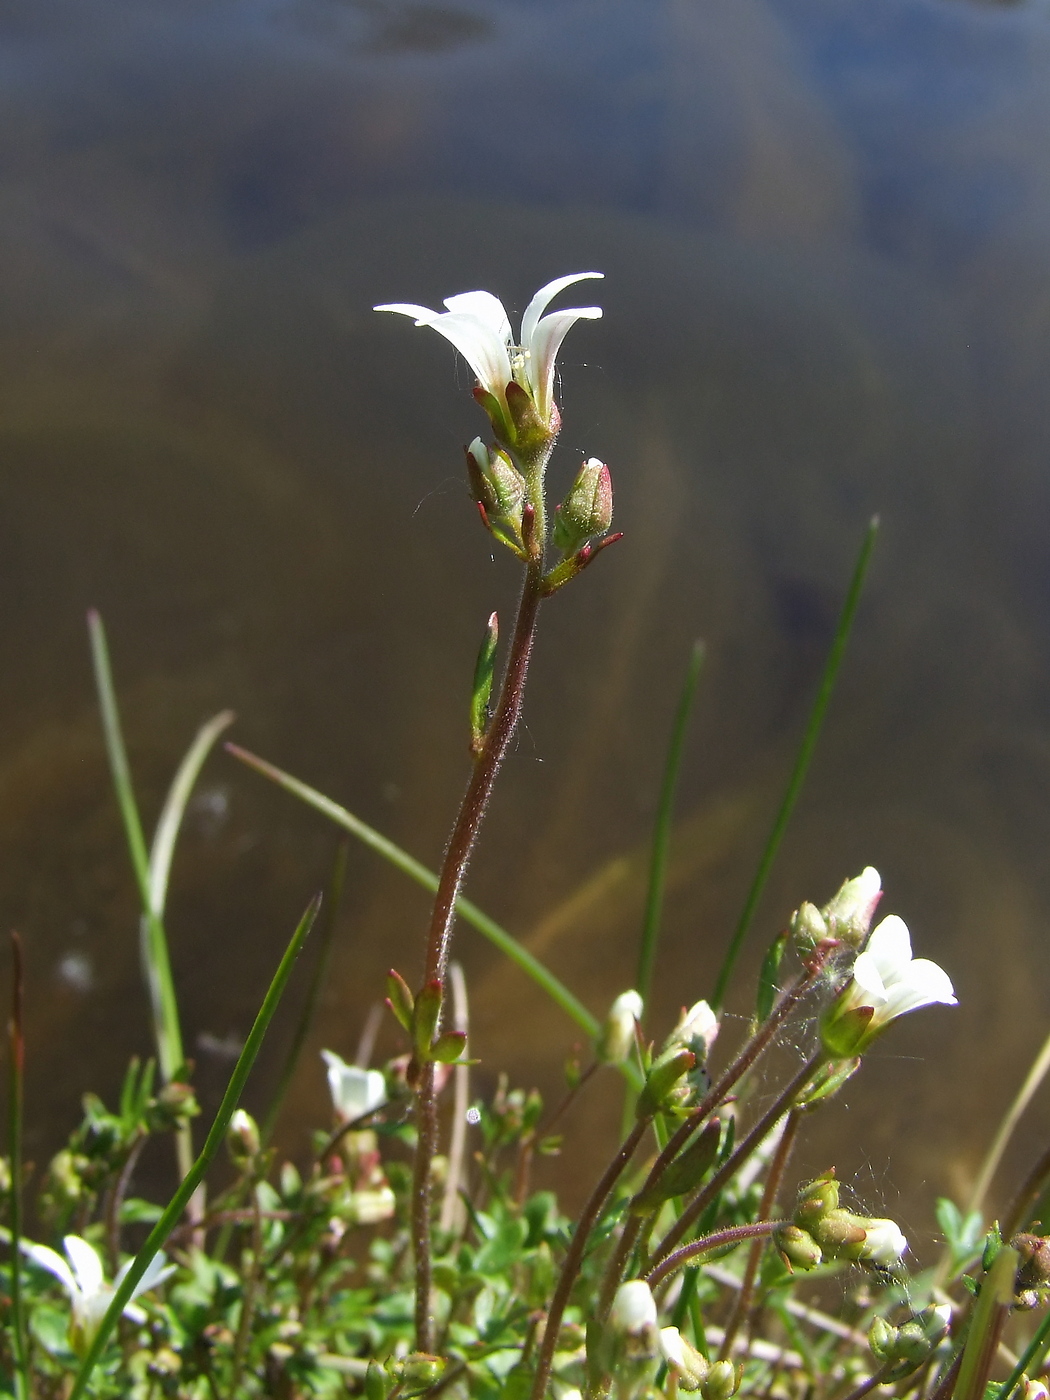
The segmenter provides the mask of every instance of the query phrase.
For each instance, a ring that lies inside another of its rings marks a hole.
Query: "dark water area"
[[[42,1162],[74,1120],[85,1088],[113,1097],[129,1054],[149,1051],[132,882],[107,778],[83,626],[89,605],[105,614],[142,806],[150,822],[194,728],[222,706],[238,711],[234,736],[342,802],[433,864],[465,780],[467,683],[484,617],[514,606],[511,562],[493,558],[462,488],[460,446],[484,426],[445,344],[369,307],[489,287],[518,314],[537,286],[574,269],[600,268],[604,321],[574,329],[561,360],[565,430],[553,474],[567,483],[582,452],[610,461],[625,541],[547,608],[522,729],[469,882],[472,896],[544,957],[597,1014],[632,980],[648,841],[675,692],[694,636],[710,648],[682,783],[654,1025],[709,989],[785,781],[866,520],[881,511],[883,535],[821,751],[761,909],[748,970],[790,909],[872,862],[921,952],[945,964],[961,1001],[903,1021],[872,1055],[847,1099],[815,1121],[809,1166],[836,1164],[869,1205],[897,1211],[918,1241],[933,1193],[966,1190],[1001,1108],[1049,1031],[1050,800],[1050,12],[1044,4],[972,5],[960,0],[585,0],[551,3],[306,0],[129,4],[32,2],[5,9],[0,141],[0,922],[23,930],[29,962],[28,1152]],[[316,817],[219,754],[209,762],[176,859],[168,922],[187,1038],[212,1104],[292,925],[331,864],[336,835]],[[417,976],[426,898],[366,853],[355,851],[319,1021],[295,1085],[283,1143],[293,1153],[328,1113],[319,1046],[350,1054],[388,965]],[[469,929],[460,931],[482,1085],[500,1065],[554,1093],[574,1029]],[[620,1102],[610,1077],[582,1105],[575,1140],[611,1141]],[[998,1193],[1046,1143],[1046,1094],[1025,1119]],[[293,1024],[288,1006],[248,1097],[263,1106]],[[750,1012],[742,975],[730,1011]]]

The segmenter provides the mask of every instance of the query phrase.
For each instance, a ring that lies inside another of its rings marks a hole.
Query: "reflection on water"
[[[1046,379],[1050,361],[1050,156],[1045,148],[1050,34],[1042,7],[812,0],[591,0],[545,5],[249,0],[222,5],[54,3],[9,12],[0,187],[0,598],[0,915],[24,929],[31,959],[31,1150],[44,1154],[89,1084],[111,1094],[126,1057],[148,1043],[135,954],[133,893],[104,769],[81,620],[92,603],[106,615],[145,810],[154,812],[179,753],[203,717],[232,704],[239,740],[303,775],[433,863],[465,775],[465,685],[484,616],[512,608],[515,582],[506,560],[491,561],[461,486],[459,448],[480,426],[443,345],[367,308],[487,285],[519,309],[537,284],[577,266],[604,269],[602,324],[575,330],[563,368],[566,430],[556,471],[566,480],[583,450],[611,461],[624,543],[547,610],[524,727],[472,875],[472,894],[541,952],[596,1011],[629,982],[662,749],[688,644],[699,633],[711,648],[681,798],[658,1013],[707,988],[772,814],[866,518],[880,509],[885,533],[828,733],[761,915],[766,937],[790,908],[872,861],[925,952],[949,967],[963,1004],[896,1027],[813,1150],[884,1199],[963,1183],[1007,1091],[1045,1034],[1050,681]],[[333,833],[221,756],[211,762],[179,852],[169,919],[187,1026],[207,1096],[229,1068],[282,941],[332,859]],[[414,968],[425,900],[357,852],[317,1040],[349,1053],[386,967]],[[467,932],[477,1054],[553,1084],[571,1029]],[[324,1113],[321,1071],[308,1062],[297,1085],[298,1118]],[[596,1092],[583,1115],[587,1129],[616,1120],[615,1094]]]

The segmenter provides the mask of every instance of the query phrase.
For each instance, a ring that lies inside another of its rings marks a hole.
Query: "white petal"
[[[475,316],[449,312],[436,316],[426,323],[451,342],[467,361],[484,388],[502,401],[506,388],[512,377],[509,353],[505,341]]]
[[[877,1007],[887,1002],[887,990],[875,960],[867,951],[857,957],[853,970],[853,986],[849,1000],[852,1005],[869,1005]]]
[[[938,964],[926,959],[916,959],[909,964],[905,972],[891,989],[887,1009],[892,1017],[935,1003],[955,1005],[957,1001],[950,978]]]
[[[907,1250],[907,1239],[894,1221],[876,1219],[869,1222],[862,1251],[862,1258],[888,1268],[896,1264]]]
[[[35,1244],[26,1244],[23,1249],[27,1257],[57,1278],[65,1287],[71,1298],[76,1298],[80,1293],[79,1287],[67,1262],[56,1251],[45,1245]]]
[[[685,1350],[680,1331],[677,1327],[669,1326],[660,1329],[658,1336],[659,1348],[665,1362],[683,1372],[688,1370]]]
[[[910,963],[912,954],[910,935],[907,926],[899,916],[889,915],[876,926],[865,948],[863,955],[873,960],[884,982],[889,986],[896,977]]]
[[[155,1287],[177,1271],[175,1264],[167,1264],[165,1254],[159,1251],[153,1255],[142,1276],[135,1286],[131,1295],[133,1299]],[[134,1261],[129,1259],[119,1270],[114,1283],[114,1287],[119,1287]]]
[[[566,335],[578,319],[599,319],[602,315],[601,308],[591,307],[554,312],[539,322],[529,340],[524,346],[528,356],[526,364],[535,402],[542,419],[546,422],[550,416],[554,372],[557,354]]]
[[[473,316],[501,339],[504,343],[509,344],[512,338],[512,331],[509,319],[502,302],[491,293],[484,291],[474,291],[453,296],[445,299],[444,304],[449,312]]]
[[[579,274],[573,274],[556,279],[539,290],[531,300],[523,315],[521,329],[521,347],[528,350],[539,321],[551,300],[563,289],[581,280],[603,278],[604,274],[596,272],[588,272]]]
[[[328,1067],[328,1081],[333,1104],[338,1114],[345,1120],[354,1120],[381,1106],[386,1100],[385,1079],[379,1071],[362,1069],[348,1064],[333,1052],[325,1050],[321,1053]]]
[[[98,1254],[92,1245],[79,1236],[67,1235],[63,1241],[63,1246],[72,1266],[80,1290],[87,1295],[95,1293],[103,1287],[104,1275],[101,1261]]]
[[[433,311],[425,307],[414,304],[383,304],[372,307],[374,311],[389,312],[411,316],[415,321],[417,325],[427,325],[443,313]]]

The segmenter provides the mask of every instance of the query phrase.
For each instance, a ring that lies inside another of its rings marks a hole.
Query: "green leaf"
[[[787,945],[789,936],[787,931],[782,931],[772,942],[765,956],[759,975],[756,1004],[756,1020],[760,1026],[770,1015],[778,992],[778,977],[780,965]]]
[[[471,739],[474,752],[480,752],[489,719],[489,706],[493,687],[498,639],[498,616],[494,611],[489,617],[475,666],[470,709]]]
[[[395,1017],[406,1031],[411,1034],[413,1030],[414,1018],[414,999],[408,983],[392,968],[388,973],[386,983],[388,1005]]]

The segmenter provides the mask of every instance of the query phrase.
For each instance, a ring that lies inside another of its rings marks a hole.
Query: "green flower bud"
[[[830,937],[837,939],[853,948],[859,948],[867,937],[875,911],[882,894],[880,875],[873,867],[868,867],[857,877],[847,880],[822,912]]]
[[[742,1376],[742,1370],[727,1359],[713,1363],[701,1387],[704,1400],[729,1400],[738,1389]]]
[[[778,1250],[789,1269],[807,1272],[817,1267],[822,1261],[822,1250],[815,1240],[806,1230],[794,1225],[787,1225],[779,1228],[774,1237]]]
[[[678,1327],[669,1326],[659,1330],[659,1348],[667,1367],[676,1373],[678,1384],[682,1390],[693,1391],[700,1389],[711,1369],[710,1364],[688,1340],[682,1337]]]
[[[689,1098],[689,1086],[679,1082],[695,1066],[696,1058],[692,1051],[672,1046],[660,1054],[649,1070],[637,1103],[637,1115],[639,1119],[653,1117],[656,1113],[673,1111]]]
[[[517,551],[522,543],[522,518],[526,495],[526,482],[505,451],[488,447],[480,438],[475,438],[466,450],[467,471],[472,494],[483,510],[487,526],[497,538]]]
[[[792,916],[789,925],[789,931],[799,954],[804,957],[810,955],[819,944],[826,941],[829,936],[827,925],[820,911],[811,903],[805,901]]]
[[[556,511],[553,535],[555,545],[567,555],[574,553],[592,537],[605,534],[610,528],[613,512],[613,499],[611,477],[608,467],[595,457],[585,461],[571,489]]]

